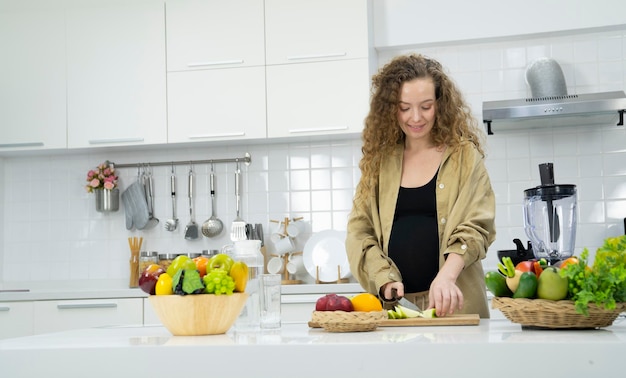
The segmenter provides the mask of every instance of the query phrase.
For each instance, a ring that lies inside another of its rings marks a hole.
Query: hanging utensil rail
[[[111,163],[116,169],[123,168],[135,168],[139,166],[143,166],[148,165],[152,167],[159,166],[183,165],[187,165],[191,164],[195,165],[200,164],[207,164],[230,163],[244,163],[247,167],[251,161],[251,156],[249,153],[245,153],[244,157],[240,158],[226,158],[220,159],[198,160],[172,161],[159,162],[141,163],[127,163],[121,164]]]

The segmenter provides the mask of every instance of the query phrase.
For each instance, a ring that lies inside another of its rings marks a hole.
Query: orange
[[[194,263],[195,262],[197,270],[199,271],[200,277],[204,277],[206,274],[207,266],[209,259],[207,256],[200,256],[193,258]]]
[[[369,293],[362,293],[356,295],[349,300],[353,303],[354,311],[368,312],[373,311],[383,311],[382,305],[379,299],[375,296]]]

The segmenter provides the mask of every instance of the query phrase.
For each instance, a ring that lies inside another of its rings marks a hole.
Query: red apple
[[[332,297],[336,297],[336,294],[328,294],[324,296],[319,298],[316,302],[316,311],[325,311],[327,310],[327,306],[328,300]]]
[[[337,311],[337,310],[349,312],[354,310],[352,303],[347,297],[334,294],[328,294],[323,297],[319,298],[316,303],[316,311]]]
[[[149,264],[141,274],[138,281],[139,287],[145,292],[152,295],[155,295],[155,290],[156,284],[160,275],[166,271],[160,266],[156,264]]]
[[[327,305],[327,310],[334,311],[344,311],[349,312],[354,310],[352,303],[346,296],[337,296],[329,298]]]

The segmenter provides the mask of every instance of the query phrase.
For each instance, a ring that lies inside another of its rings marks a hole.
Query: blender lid
[[[568,184],[552,184],[550,185],[542,185],[524,190],[524,194],[525,198],[536,197],[540,196],[543,199],[556,199],[568,197],[576,194],[576,185]]]

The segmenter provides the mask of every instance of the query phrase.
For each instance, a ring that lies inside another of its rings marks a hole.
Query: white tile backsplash
[[[216,239],[183,240],[184,228],[189,219],[186,183],[188,166],[177,166],[177,212],[181,227],[175,232],[164,231],[162,223],[172,215],[169,188],[170,167],[154,167],[156,212],[161,224],[154,229],[141,232],[125,230],[123,209],[116,213],[100,214],[95,211],[93,195],[84,192],[86,170],[107,159],[120,163],[143,161],[177,161],[226,158],[251,153],[253,163],[242,168],[244,192],[242,215],[247,222],[264,224],[267,240],[271,231],[270,220],[302,216],[311,233],[329,229],[345,230],[354,191],[359,179],[360,137],[345,140],[301,142],[268,145],[264,143],[243,146],[143,149],[138,151],[100,150],[62,155],[0,158],[0,266],[0,286],[25,281],[50,281],[50,285],[74,282],[126,286],[128,279],[128,236],[145,236],[144,249],[168,252],[191,252],[218,248],[230,242],[227,233],[235,215],[234,164],[217,164],[217,214],[224,223],[226,231]],[[498,133],[487,137],[487,165],[496,195],[497,238],[485,261],[485,269],[496,269],[496,250],[514,248],[512,238],[520,238],[526,244],[522,215],[523,190],[539,184],[538,163],[554,162],[557,183],[577,184],[579,204],[577,251],[587,246],[593,252],[605,237],[623,233],[623,219],[626,215],[626,127],[607,126],[522,130]],[[441,60],[462,89],[480,122],[482,101],[525,97],[531,94],[524,81],[525,67],[537,57],[551,56],[561,63],[570,94],[609,90],[624,90],[626,77],[626,33],[626,29],[594,33],[578,33],[547,38],[514,38],[508,41],[469,43],[379,52],[379,64],[387,61],[395,54],[416,51]],[[195,219],[200,225],[211,213],[208,180],[210,165],[199,165],[194,168],[196,175]],[[136,179],[136,169],[120,169],[123,189]],[[296,241],[301,248],[310,234]],[[41,262],[35,269],[31,261]]]

